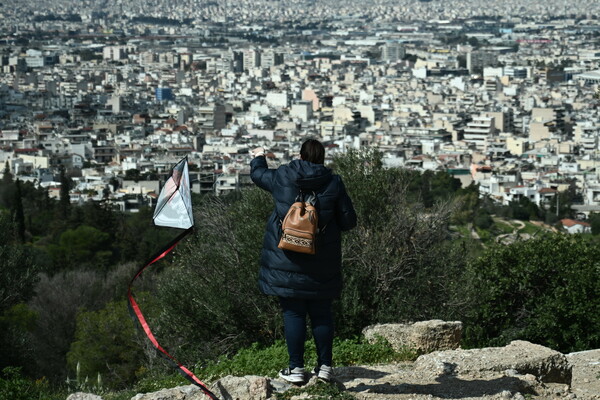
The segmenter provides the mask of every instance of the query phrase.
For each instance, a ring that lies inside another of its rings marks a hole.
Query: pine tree
[[[10,171],[10,166],[8,160],[7,160],[5,164],[5,167],[3,172],[3,176],[2,183],[5,184],[11,184],[13,181],[13,176],[11,172]]]
[[[69,194],[71,183],[70,179],[66,175],[64,166],[60,168],[60,181],[61,185],[60,194],[60,212],[62,217],[66,219],[69,215],[70,207],[70,196]]]
[[[15,207],[13,211],[13,218],[15,225],[19,241],[22,243],[25,241],[25,221],[22,201],[21,184],[18,178],[15,183],[16,184],[15,197]]]

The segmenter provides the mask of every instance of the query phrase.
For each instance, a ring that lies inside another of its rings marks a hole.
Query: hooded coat
[[[322,299],[339,297],[342,287],[341,262],[341,231],[349,230],[357,225],[356,214],[341,178],[323,165],[301,160],[295,160],[276,169],[269,169],[265,157],[261,156],[253,159],[251,163],[251,178],[256,185],[272,194],[275,204],[275,208],[267,222],[260,262],[259,287],[264,294],[290,298],[309,299]],[[316,207],[318,211],[319,234],[316,239],[316,254],[312,255],[279,249],[278,245],[281,235],[281,222],[292,204],[301,190],[306,193],[315,193],[317,198]]]

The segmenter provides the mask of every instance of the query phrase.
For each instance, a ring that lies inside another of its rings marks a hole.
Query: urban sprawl
[[[575,206],[581,218],[600,210],[600,171],[597,167],[600,130],[600,2],[579,1],[483,0],[394,1],[382,0],[181,1],[63,0],[49,2],[19,0],[0,4],[0,161],[4,172],[47,189],[50,196],[60,197],[60,170],[72,177],[71,202],[104,201],[131,212],[155,201],[161,181],[174,163],[186,155],[192,166],[192,191],[222,194],[249,184],[249,149],[264,145],[272,167],[295,158],[304,139],[316,137],[328,147],[328,158],[351,149],[379,149],[385,166],[449,172],[465,185],[477,184],[481,194],[504,204],[524,197],[544,207],[560,192],[575,187],[583,201]]]

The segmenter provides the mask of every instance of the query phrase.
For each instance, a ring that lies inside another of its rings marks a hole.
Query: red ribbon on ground
[[[184,366],[165,350],[158,342],[151,330],[138,304],[134,298],[132,292],[132,286],[134,282],[142,273],[146,268],[163,258],[174,249],[178,242],[188,234],[192,232],[193,228],[189,228],[179,235],[172,241],[162,249],[141,267],[129,283],[128,290],[129,309],[131,314],[134,318],[160,355],[168,361],[187,379],[193,384],[199,387],[207,396],[213,400],[219,400],[217,396],[208,389],[205,384],[192,373],[189,369]]]

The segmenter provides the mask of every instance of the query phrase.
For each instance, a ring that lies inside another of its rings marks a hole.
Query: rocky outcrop
[[[231,376],[227,376],[215,382],[209,389],[221,400],[266,400],[270,397],[272,387],[268,378],[259,376],[247,376],[241,377]],[[130,400],[206,400],[208,398],[201,389],[193,385],[187,385],[168,389],[164,389],[156,392],[136,395]],[[100,399],[88,399],[91,400],[102,400]]]
[[[97,395],[88,393],[80,392],[75,392],[77,393],[70,394],[67,398],[67,400],[102,400],[102,397],[101,397]]]
[[[193,385],[187,385],[168,389],[163,389],[159,391],[150,393],[142,394],[138,394],[130,400],[205,400],[206,398],[205,394],[197,387]]]
[[[453,349],[438,350],[420,356],[415,362],[409,362],[380,365],[341,367],[335,368],[336,383],[340,389],[346,390],[359,400],[438,400],[451,398],[465,400],[544,400],[555,398],[586,400],[600,400],[600,349],[564,355],[543,346],[524,341],[515,341],[506,346],[464,350],[459,348],[461,323],[435,320],[408,325],[390,324],[366,328],[364,333],[374,340],[379,336],[384,337],[394,346],[406,346],[410,343],[421,352],[448,347]],[[269,400],[275,398],[276,393],[288,390],[292,385],[281,380],[258,376],[227,376],[212,384],[210,388],[221,400]],[[206,396],[197,386],[189,385],[134,396],[131,400],[206,400]],[[69,396],[67,400],[103,400],[97,395],[76,393]],[[305,388],[314,385],[317,379],[313,376]],[[307,394],[296,398],[311,399]]]
[[[242,377],[226,376],[215,383],[210,389],[222,400],[265,400],[269,398],[271,391],[270,380],[267,378],[259,376],[246,376]]]
[[[450,350],[459,348],[462,336],[462,323],[459,321],[453,321],[431,320],[418,322],[411,324],[379,324],[366,327],[363,331],[365,338],[371,343],[377,341],[379,337],[383,338],[388,341],[393,348],[397,351],[408,348],[416,351],[420,354],[425,354],[433,351]]]
[[[508,346],[466,350],[456,350],[437,352],[420,356],[415,363],[415,370],[425,373],[462,375],[492,371],[500,372],[507,370],[513,370],[523,375],[528,374],[534,375],[543,382],[565,383],[571,384],[572,368],[565,355],[551,349],[525,341],[513,341]]]
[[[568,362],[573,366],[572,381],[571,383],[573,392],[578,398],[585,399],[600,399],[600,349],[592,350],[571,353],[566,355]]]

